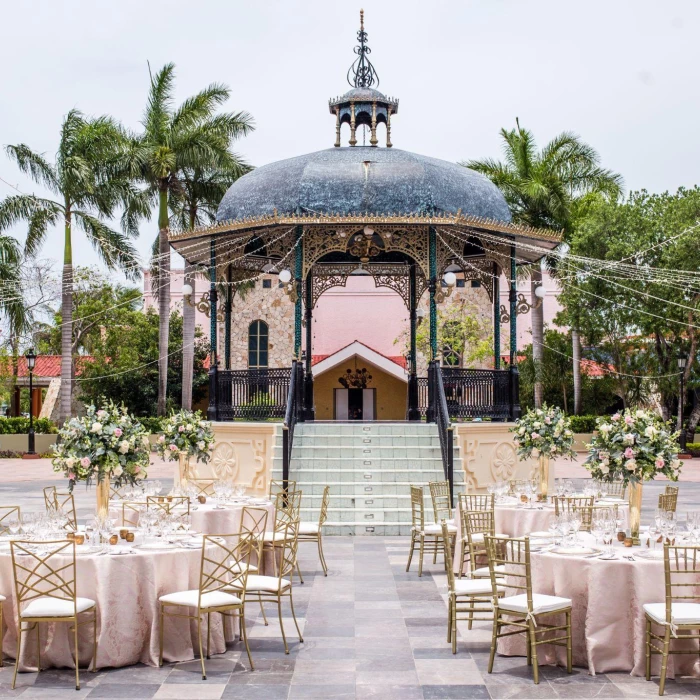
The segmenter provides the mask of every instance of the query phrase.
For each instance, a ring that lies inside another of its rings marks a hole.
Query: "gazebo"
[[[485,177],[460,165],[394,148],[391,139],[391,121],[398,113],[399,101],[380,92],[361,15],[356,59],[348,73],[351,90],[329,101],[329,111],[335,118],[335,142],[332,148],[261,166],[234,182],[222,200],[214,226],[170,233],[171,245],[190,263],[209,273],[210,289],[203,300],[211,319],[210,419],[217,421],[286,417],[286,424],[314,419],[311,321],[317,300],[328,289],[343,285],[358,269],[374,278],[375,284],[396,290],[409,309],[410,339],[407,420],[436,421],[446,437],[450,420],[480,417],[495,420],[515,420],[520,415],[516,345],[516,316],[530,305],[516,290],[517,268],[533,264],[560,243],[560,233],[513,224],[502,192]],[[236,288],[264,273],[277,272],[294,306],[294,352],[288,368],[231,370],[230,362],[231,312]],[[438,344],[437,309],[455,285],[455,271],[481,282],[493,303],[493,370],[441,367]],[[429,296],[430,358],[427,377],[418,376],[416,364],[416,306],[424,293]],[[500,368],[501,323],[509,323],[510,359],[507,369]],[[509,308],[499,305],[499,280],[504,273],[510,287]],[[217,321],[224,325],[223,353],[217,350]],[[359,130],[369,131],[369,145],[358,145]],[[340,145],[344,129],[349,129],[349,146]],[[379,147],[378,131],[385,130],[385,147]]]

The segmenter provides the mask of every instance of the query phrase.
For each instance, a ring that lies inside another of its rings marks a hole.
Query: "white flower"
[[[539,430],[542,426],[541,422],[535,422],[533,426],[535,430]]]
[[[96,434],[100,434],[102,431],[102,424],[98,422],[94,422],[91,427],[91,432]]]
[[[185,430],[190,431],[192,431],[193,427],[192,424],[188,423],[185,427]]]
[[[128,440],[124,440],[120,442],[119,447],[119,452],[122,454],[126,454],[129,450],[130,446]]]
[[[525,427],[520,427],[518,431],[518,434],[523,435],[525,432]]]
[[[646,414],[645,415],[645,411],[641,410],[637,410],[636,413],[636,417],[639,418],[644,418]]]
[[[71,468],[72,468],[76,461],[73,457],[70,457],[65,460],[66,467]]]
[[[204,441],[201,441],[197,442],[197,448],[201,451],[203,451],[205,448],[205,443]]]
[[[626,469],[633,472],[637,465],[636,461],[632,458],[625,461],[624,465]]]
[[[601,471],[605,474],[608,474],[610,470],[610,469],[607,463],[603,464],[602,463],[600,467]]]
[[[645,430],[645,435],[650,438],[653,438],[656,432],[656,430],[653,425],[649,425]]]
[[[572,431],[568,429],[564,431],[564,433],[566,437],[570,437],[572,435]]]
[[[113,470],[112,472],[115,477],[118,477],[122,475],[123,471],[121,465],[117,465]]]
[[[634,434],[630,433],[623,435],[623,444],[630,445],[634,444],[635,442],[635,438]]]
[[[612,425],[608,424],[603,424],[599,426],[599,431],[605,435],[607,435],[612,429]]]

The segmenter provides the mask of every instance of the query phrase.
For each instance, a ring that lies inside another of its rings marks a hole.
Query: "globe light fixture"
[[[446,272],[443,277],[443,281],[448,288],[454,288],[457,280],[456,275],[452,272]]]
[[[184,297],[189,297],[193,294],[193,289],[191,285],[187,283],[183,285],[182,289],[182,293]]]
[[[279,274],[279,281],[286,285],[290,282],[292,277],[291,272],[289,269],[283,269]]]
[[[535,288],[535,296],[539,299],[543,299],[546,295],[546,290],[543,285],[540,285]]]

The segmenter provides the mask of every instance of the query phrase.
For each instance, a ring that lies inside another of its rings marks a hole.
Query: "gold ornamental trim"
[[[225,233],[243,232],[259,228],[273,226],[322,225],[351,226],[362,226],[370,224],[400,225],[465,226],[473,229],[518,236],[557,243],[561,242],[563,232],[504,222],[482,217],[466,215],[460,213],[435,215],[412,213],[407,215],[358,213],[346,214],[333,213],[295,214],[280,214],[276,212],[270,215],[223,221],[211,226],[182,231],[170,231],[169,242],[189,240]]]

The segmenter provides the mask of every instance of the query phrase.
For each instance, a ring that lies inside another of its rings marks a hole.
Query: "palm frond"
[[[18,144],[16,145],[8,145],[5,150],[8,156],[15,161],[22,172],[28,175],[37,183],[46,187],[56,194],[58,191],[58,179],[54,168],[42,155],[35,152],[28,146],[24,144]]]
[[[63,206],[57,202],[31,195],[12,195],[0,202],[0,231],[5,230],[23,221],[28,222],[29,228],[25,246],[26,253],[32,255],[37,253],[45,237],[49,225],[58,222],[64,215]]]
[[[146,110],[142,120],[149,143],[165,144],[167,138],[171,117],[172,97],[174,89],[175,67],[174,63],[168,63],[151,78]]]
[[[185,100],[173,114],[171,122],[173,130],[188,129],[210,118],[213,114],[215,109],[222,104],[229,98],[230,90],[227,86],[220,84],[212,84],[195,95]]]

